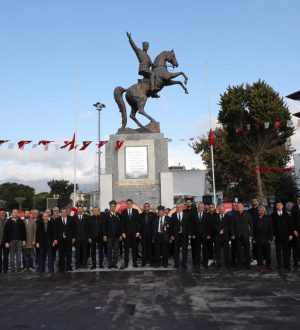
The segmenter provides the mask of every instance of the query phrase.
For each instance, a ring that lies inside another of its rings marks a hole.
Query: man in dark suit
[[[257,197],[255,197],[251,199],[251,208],[249,208],[248,212],[249,212],[253,222],[254,222],[254,218],[255,220],[258,216],[258,209],[259,203]],[[256,246],[254,243],[252,246],[252,256],[253,262],[252,260],[251,265],[253,265],[257,264],[257,257]]]
[[[57,245],[57,240],[55,240],[55,224],[53,221],[49,221],[49,214],[45,211],[42,216],[43,220],[37,222],[36,235],[36,245],[39,249],[39,268],[36,270],[39,272],[44,272],[45,268],[46,256],[48,260],[48,272],[54,272],[53,247]]]
[[[219,216],[216,212],[216,208],[214,204],[212,203],[208,205],[208,210],[206,213],[208,223],[209,223],[211,235],[211,239],[208,240],[208,256],[209,260],[208,265],[214,264],[214,260],[216,260],[216,251],[218,254],[218,258],[219,256],[220,250],[220,246],[218,240],[218,236],[213,232],[214,226],[214,224],[218,222],[219,220]],[[218,260],[217,266],[219,269],[220,265],[220,260]]]
[[[237,265],[237,255],[236,240],[231,238],[234,235],[230,234],[230,239],[231,246],[230,250],[231,254],[231,265],[232,267],[236,267]],[[234,201],[233,203],[232,201],[232,209],[227,214],[230,218],[230,223],[232,223],[234,215],[237,213],[237,207],[238,203]]]
[[[73,217],[74,221],[75,238],[76,260],[76,269],[85,268],[87,267],[87,252],[88,230],[88,216],[83,214],[83,207],[79,205],[77,209],[78,213],[78,214]]]
[[[155,267],[160,267],[161,261],[162,256],[162,263],[163,267],[168,268],[168,261],[169,247],[171,239],[171,233],[170,222],[171,220],[169,216],[165,215],[165,207],[160,205],[158,208],[158,212],[157,216],[154,220],[152,226],[152,240],[154,244],[155,254]]]
[[[171,217],[171,237],[174,242],[174,267],[177,268],[179,267],[179,263],[180,247],[182,250],[182,264],[181,264],[183,268],[187,268],[188,246],[189,240],[191,237],[191,223],[187,213],[182,211],[182,207],[180,205],[176,205],[176,210]]]
[[[191,228],[196,220],[197,216],[197,210],[195,206],[196,205],[193,205],[192,199],[188,198],[185,200],[186,206],[186,208],[182,211],[189,220]],[[197,248],[195,239],[191,239],[191,247],[192,255],[193,265],[195,265],[196,261],[197,252],[196,251]],[[204,205],[203,203],[203,207],[204,209]]]
[[[54,220],[55,226],[55,238],[58,242],[59,260],[59,271],[72,271],[72,246],[75,242],[75,229],[74,220],[71,216],[67,216],[67,211],[64,207],[61,211],[61,216]]]
[[[98,245],[98,250],[99,268],[103,268],[103,259],[104,255],[103,250],[104,222],[104,213],[100,214],[100,210],[98,206],[93,208],[93,213],[88,220],[88,241],[91,246],[91,254],[92,264],[91,269],[95,269],[96,267],[96,251]]]
[[[140,232],[142,248],[142,267],[144,267],[145,266],[148,261],[152,267],[153,265],[153,253],[152,232],[152,224],[154,220],[156,217],[155,213],[151,212],[150,209],[150,205],[149,203],[145,203],[143,207],[143,212],[139,215],[140,219]]]
[[[237,241],[236,242],[238,265],[240,268],[243,264],[243,251],[244,253],[244,264],[247,269],[250,269],[250,241],[253,236],[253,222],[251,217],[249,213],[244,210],[244,206],[242,203],[238,203],[237,208],[238,212],[233,215],[231,226],[231,231],[232,239]]]
[[[137,240],[140,235],[140,229],[139,214],[138,210],[132,208],[134,202],[130,199],[127,199],[126,203],[127,207],[121,214],[121,226],[122,236],[124,247],[124,268],[128,268],[129,256],[129,249],[131,245],[132,251],[132,255],[133,267],[138,267],[137,262]]]
[[[3,270],[4,273],[7,273],[8,269],[8,253],[9,249],[5,247],[4,239],[3,234],[4,236],[4,228],[7,221],[7,218],[5,209],[1,208],[0,211],[0,274]]]
[[[192,239],[194,239],[196,244],[196,248],[195,265],[200,266],[201,256],[202,258],[202,264],[204,268],[208,268],[208,243],[211,238],[211,225],[208,218],[206,213],[204,210],[205,206],[203,202],[199,202],[197,209],[196,217],[192,225]]]
[[[266,213],[264,206],[258,206],[258,210],[257,215],[254,215],[253,228],[253,237],[252,244],[256,246],[257,260],[257,267],[259,271],[263,265],[263,261],[265,260],[266,266],[267,269],[271,270],[271,244],[273,237],[273,229],[272,222],[270,218]]]
[[[60,209],[58,207],[54,207],[53,210],[53,215],[51,216],[49,221],[53,221],[56,225],[56,221],[60,216]],[[57,260],[58,246],[56,245],[52,247],[52,253],[55,266],[56,265],[58,265]],[[37,249],[37,257],[39,260],[38,254],[38,250],[40,249]]]
[[[19,217],[19,213],[17,209],[13,209],[11,218],[5,223],[3,237],[5,243],[5,247],[9,249],[10,260],[11,272],[13,275],[16,271],[21,273],[21,257],[22,249],[25,245],[27,237],[26,232],[26,228],[24,223]]]
[[[286,270],[290,270],[290,260],[289,247],[289,243],[293,238],[293,230],[294,230],[292,217],[290,217],[286,211],[283,211],[283,204],[280,200],[276,204],[276,209],[271,215],[273,227],[273,231],[276,249],[277,264],[278,270],[282,269],[282,265]]]
[[[299,268],[300,256],[300,196],[297,196],[297,201],[293,206],[292,210],[292,214],[294,219],[294,224],[293,241],[292,245],[294,261],[294,269],[298,269]]]
[[[121,221],[120,214],[116,212],[116,207],[117,203],[114,199],[108,203],[110,207],[109,212],[104,212],[103,237],[104,241],[107,242],[107,253],[108,267],[109,269],[114,268],[119,268],[117,267],[119,248],[119,243],[122,239],[121,232]]]
[[[224,205],[219,205],[217,208],[218,212],[214,219],[212,226],[212,238],[214,243],[215,249],[215,253],[216,263],[218,268],[222,266],[222,254],[223,256],[223,261],[226,268],[229,268],[230,264],[229,249],[230,227],[230,215],[223,213],[225,212]]]

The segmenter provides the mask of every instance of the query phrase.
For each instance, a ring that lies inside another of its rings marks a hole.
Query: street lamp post
[[[106,107],[105,106],[103,103],[98,102],[93,105],[98,112],[98,143],[100,143],[100,137],[101,139],[100,130],[100,118],[101,120],[100,114],[102,109]],[[98,205],[100,209],[100,184],[101,166],[101,155],[100,148],[98,148],[98,185]]]

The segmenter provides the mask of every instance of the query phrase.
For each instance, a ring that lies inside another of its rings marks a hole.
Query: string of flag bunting
[[[266,174],[267,173],[278,173],[282,172],[289,173],[295,172],[295,168],[293,167],[288,167],[284,168],[274,167],[271,168],[267,167],[261,167],[254,169],[253,174],[254,177],[257,177],[258,173],[258,172]]]
[[[288,127],[293,127],[293,122],[292,120],[289,120],[285,121],[278,121],[272,122],[256,123],[252,124],[248,123],[244,124],[240,124],[239,126],[235,128],[235,132],[238,134],[243,132],[246,131],[251,131],[251,129],[253,129],[257,131],[264,129],[271,129],[269,128],[275,129],[275,130],[285,126]],[[297,127],[300,127],[300,119],[298,119]]]
[[[35,143],[31,140],[21,140],[15,143],[8,140],[0,140],[0,146],[7,144],[9,149],[14,149],[15,145],[19,150],[24,150],[26,145],[31,145],[33,150],[39,146],[42,146],[44,151],[48,151],[50,145],[54,145],[56,150],[64,149],[70,151],[75,149],[81,151],[86,150],[94,141],[82,141],[80,145],[76,143],[76,137],[74,133],[72,139],[70,140],[63,141],[63,145],[56,143],[52,140],[41,140]],[[173,139],[167,138],[168,142],[189,142],[193,141],[197,139],[196,135],[195,137],[184,138],[180,139]],[[116,140],[115,143],[115,149],[116,151],[120,150],[123,145],[125,141],[123,140]],[[109,141],[107,140],[103,140],[96,143],[97,148],[100,149]]]

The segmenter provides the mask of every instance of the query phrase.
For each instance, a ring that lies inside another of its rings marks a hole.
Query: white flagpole
[[[74,193],[73,203],[73,207],[76,207],[76,203],[77,189],[76,190],[77,182],[77,150],[76,146],[77,130],[77,118],[78,114],[79,102],[80,97],[79,94],[80,90],[79,81],[79,74],[80,73],[76,72],[76,95],[75,114],[75,131],[74,158],[74,188],[73,195]]]
[[[212,173],[213,193],[213,202],[216,206],[217,203],[216,196],[215,182],[214,163],[214,156],[213,143],[210,143],[210,137],[209,139],[211,154]],[[209,116],[210,128],[210,132],[212,132],[211,113],[210,94],[209,90],[208,73],[208,66],[206,62],[206,83],[208,102]]]

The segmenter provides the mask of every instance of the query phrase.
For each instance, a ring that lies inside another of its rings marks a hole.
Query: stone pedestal
[[[110,184],[108,177],[106,181],[106,186],[101,184],[103,195],[107,195],[107,198],[103,196],[100,201],[107,205],[101,205],[102,210],[108,206],[106,199],[112,198],[118,201],[130,198],[135,202],[142,207],[144,202],[149,202],[152,209],[163,203],[167,203],[166,207],[173,205],[173,184],[170,175],[172,176],[168,169],[168,142],[162,133],[136,133],[134,134],[118,134],[110,135],[109,141],[105,146],[105,175],[111,177],[111,191],[109,186]],[[119,150],[115,150],[116,142],[122,140],[125,142]]]

